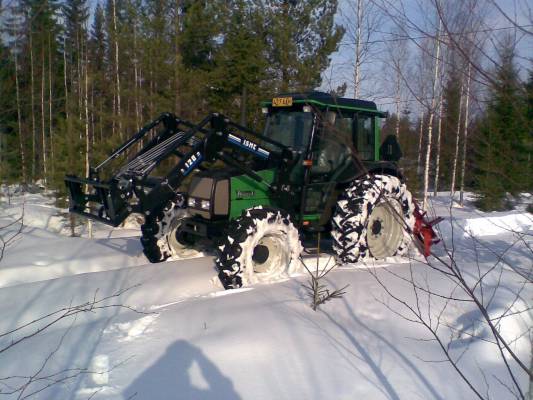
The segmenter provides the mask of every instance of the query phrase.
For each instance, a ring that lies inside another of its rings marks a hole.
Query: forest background
[[[211,111],[219,111],[248,126],[260,129],[262,123],[259,102],[278,93],[322,89],[335,95],[375,100],[380,108],[391,112],[384,122],[382,138],[392,133],[400,141],[404,155],[402,163],[413,191],[425,199],[431,191],[458,191],[462,203],[464,190],[475,191],[481,209],[499,210],[514,207],[521,193],[533,192],[533,10],[528,0],[499,1],[495,0],[209,0],[4,0],[0,4],[0,183],[38,183],[64,194],[63,176],[68,173],[87,175],[88,168],[148,122],[167,110],[195,122]]]

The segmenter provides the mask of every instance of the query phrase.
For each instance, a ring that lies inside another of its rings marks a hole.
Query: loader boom
[[[166,112],[145,126],[115,150],[99,165],[90,169],[89,175],[86,179],[71,175],[66,176],[65,182],[69,192],[69,211],[116,227],[133,212],[149,215],[155,207],[175,197],[180,186],[186,177],[205,162],[219,160],[230,166],[239,168],[254,180],[262,182],[263,178],[234,157],[233,152],[248,154],[258,159],[288,167],[293,157],[291,149],[278,142],[240,125],[217,113],[211,113],[197,124],[179,118]],[[150,132],[160,125],[164,128],[160,131],[106,181],[100,180],[100,171],[112,161],[122,156]],[[174,155],[180,160],[164,178],[153,178],[150,174],[162,161]],[[268,150],[254,140],[268,142],[280,151]],[[281,186],[277,185],[272,190]]]

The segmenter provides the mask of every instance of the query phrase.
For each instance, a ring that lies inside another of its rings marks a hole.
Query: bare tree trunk
[[[99,119],[98,117],[99,125],[99,138],[102,143],[103,140],[103,123],[102,119],[103,109],[103,104],[101,99],[99,99]]]
[[[421,159],[422,151],[423,133],[424,117],[424,113],[422,112],[420,117],[419,134],[418,150],[417,155],[417,176],[419,177],[421,174]]]
[[[355,55],[354,88],[354,98],[358,98],[360,90],[360,76],[361,54],[361,37],[362,29],[361,29],[363,13],[363,7],[362,0],[357,0],[357,25],[356,42]]]
[[[428,133],[425,164],[424,175],[423,209],[427,211],[427,204],[429,184],[429,171],[432,140],[433,121],[436,109],[436,95],[439,78],[440,50],[440,33],[442,22],[439,17],[439,24],[436,41],[436,53],[434,70],[431,105],[429,112]]]
[[[116,86],[117,108],[117,112],[119,135],[122,140],[123,138],[122,126],[121,117],[121,96],[120,94],[121,90],[120,85],[119,62],[119,54],[118,33],[117,28],[116,5],[116,0],[112,0],[113,18],[114,41],[115,55],[115,72]]]
[[[43,175],[43,181],[46,188],[47,182],[47,164],[46,153],[47,149],[46,142],[46,138],[45,115],[45,67],[44,46],[41,50],[41,129],[42,151]]]
[[[116,109],[116,95],[117,94],[113,93],[112,103],[112,107],[113,113],[112,111],[113,116],[112,121],[112,136],[114,137],[116,133],[116,119],[117,114]]]
[[[456,179],[457,166],[459,151],[459,146],[461,126],[461,122],[463,103],[463,96],[464,98],[463,89],[463,83],[461,83],[460,92],[460,100],[459,104],[458,117],[456,129],[456,138],[454,156],[452,164],[452,177],[451,186],[450,190],[452,199],[453,199],[455,191]]]
[[[149,87],[149,97],[150,99],[149,104],[150,110],[150,115],[154,115],[154,109],[153,98],[154,94],[153,75],[153,67],[151,63],[150,62],[149,69],[150,82]]]
[[[88,97],[88,46],[86,46],[86,53],[84,69],[84,99],[85,121],[85,143],[86,147],[85,152],[85,164],[86,176],[89,177],[90,175],[90,161],[91,145],[89,125]],[[92,226],[92,221],[88,218],[88,233],[90,239],[93,235]]]
[[[34,94],[34,73],[33,50],[33,42],[32,37],[33,35],[31,31],[32,28],[30,23],[29,43],[30,51],[30,72],[31,76],[30,81],[31,112],[32,128],[32,167],[31,176],[32,182],[35,178],[36,174],[36,159],[37,155],[36,142],[36,133],[35,114],[34,109],[35,105]]]
[[[67,72],[66,51],[66,40],[64,36],[63,41],[63,50],[64,72],[64,80],[65,102],[65,112],[67,124],[67,137],[69,137],[69,120],[68,93],[67,76]]]
[[[15,75],[16,91],[17,113],[18,130],[19,138],[19,144],[21,161],[22,177],[22,182],[27,183],[26,159],[25,154],[24,141],[22,129],[21,113],[20,100],[20,92],[18,74],[18,63],[17,48],[14,52],[15,66]]]
[[[443,94],[441,90],[439,101],[439,112],[438,116],[437,135],[437,142],[436,155],[435,168],[434,191],[434,196],[437,196],[439,179],[440,169],[440,159],[441,145],[441,141],[443,110]]]
[[[396,82],[395,104],[396,106],[396,116],[395,133],[397,140],[399,140],[400,134],[400,89],[401,91],[400,82],[401,77],[400,75],[400,71],[397,71]]]
[[[468,136],[469,120],[469,99],[470,95],[471,73],[471,65],[470,62],[468,66],[466,90],[465,108],[464,131],[463,148],[461,164],[460,187],[460,200],[459,202],[462,207],[464,204],[464,182],[466,161],[467,141]]]
[[[53,94],[52,71],[51,63],[52,64],[51,42],[50,33],[48,36],[48,70],[49,92],[49,140],[50,154],[51,172],[52,178],[55,174],[54,167],[55,169],[54,162],[54,152],[53,129],[53,108],[52,104]]]
[[[140,128],[139,98],[138,83],[138,71],[137,38],[137,21],[135,21],[133,28],[133,52],[134,60],[133,64],[134,68],[134,89],[135,111],[135,123],[137,132]]]
[[[83,58],[83,52],[81,40],[81,33],[78,29],[76,36],[77,40],[77,71],[78,91],[77,95],[78,101],[78,117],[81,122],[82,119],[82,95],[83,89],[82,91],[83,68],[82,64]],[[80,140],[84,139],[83,138],[83,134],[80,130]]]
[[[181,109],[180,86],[180,74],[181,58],[179,42],[180,31],[181,21],[181,12],[180,8],[182,2],[181,0],[177,0],[175,6],[177,14],[175,18],[176,19],[174,27],[175,43],[175,63],[174,67],[175,75],[175,111],[177,115],[181,115]]]
[[[95,124],[95,120],[94,93],[94,83],[95,82],[91,81],[91,85],[90,112],[90,120],[91,144],[93,147],[96,143]]]
[[[64,35],[63,40],[63,63],[64,61],[63,70],[64,74],[63,75],[64,81],[65,103],[66,130],[66,135],[68,140],[72,139],[71,138],[70,131],[70,124],[69,103],[68,92],[67,75],[67,71],[66,48],[66,38]],[[70,213],[69,216],[71,235],[73,238],[75,235],[75,225],[76,221],[73,213]]]

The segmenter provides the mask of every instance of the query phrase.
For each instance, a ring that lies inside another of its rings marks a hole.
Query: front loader
[[[141,240],[144,253],[151,262],[159,262],[179,254],[185,248],[208,244],[217,249],[219,277],[225,288],[233,288],[287,274],[296,266],[303,248],[301,239],[323,233],[331,236],[334,251],[340,262],[350,263],[369,258],[380,259],[405,253],[413,235],[420,239],[426,253],[436,239],[431,227],[434,222],[427,222],[407,189],[397,162],[402,154],[394,136],[389,137],[381,144],[379,119],[385,117],[372,102],[334,97],[320,92],[283,94],[261,104],[266,118],[265,130],[261,134],[240,125],[217,113],[212,113],[196,124],[167,113],[148,124],[116,150],[84,179],[68,175],[65,180],[70,194],[70,211],[116,227],[132,212],[144,215]],[[118,157],[127,158],[126,162],[105,180],[100,178],[100,172]],[[154,176],[155,168],[165,160],[175,160],[171,169],[165,176]],[[132,151],[143,142],[142,150]]]

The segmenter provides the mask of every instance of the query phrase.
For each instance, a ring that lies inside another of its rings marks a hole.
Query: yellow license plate
[[[275,107],[289,107],[293,105],[293,98],[291,97],[274,97],[272,101],[272,106]]]

